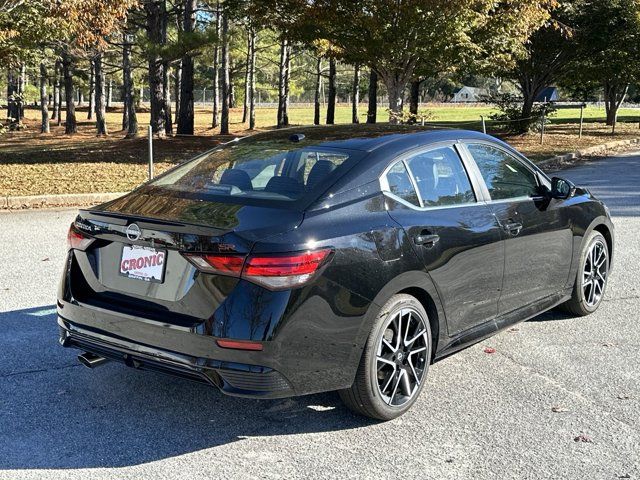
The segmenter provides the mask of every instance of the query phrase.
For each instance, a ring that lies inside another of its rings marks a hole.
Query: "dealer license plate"
[[[166,251],[147,247],[124,245],[120,265],[120,274],[130,278],[151,282],[162,282],[165,268]]]

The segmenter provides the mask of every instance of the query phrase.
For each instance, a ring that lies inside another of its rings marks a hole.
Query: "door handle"
[[[517,236],[521,231],[523,227],[522,223],[516,222],[509,222],[505,224],[504,223],[503,227],[506,232],[513,236]]]
[[[440,238],[437,234],[422,233],[414,237],[414,244],[424,246],[427,248],[431,248],[438,242]]]

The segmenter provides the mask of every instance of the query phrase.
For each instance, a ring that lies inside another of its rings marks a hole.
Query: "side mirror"
[[[552,182],[551,191],[551,197],[557,199],[568,199],[575,195],[576,187],[573,183],[568,180],[558,177],[553,177],[551,181]]]

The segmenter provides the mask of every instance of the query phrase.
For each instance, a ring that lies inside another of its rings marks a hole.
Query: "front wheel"
[[[422,390],[431,359],[432,349],[431,332],[427,314],[422,305],[416,298],[405,294],[399,294],[392,297],[383,307],[372,329],[363,353],[354,383],[351,387],[339,392],[342,400],[350,409],[362,415],[382,420],[389,420],[400,416],[412,406]]]
[[[591,314],[598,308],[603,299],[608,278],[610,259],[606,239],[598,231],[593,231],[588,238],[580,258],[580,264],[571,299],[561,306],[572,314],[583,316]]]

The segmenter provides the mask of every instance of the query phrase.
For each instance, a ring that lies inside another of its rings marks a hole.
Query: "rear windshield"
[[[169,172],[148,185],[186,193],[204,198],[213,195],[236,200],[253,199],[293,202],[322,188],[326,189],[358,152],[323,147],[319,145],[305,146],[289,141],[272,141],[264,140],[233,143],[214,150]]]

